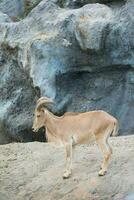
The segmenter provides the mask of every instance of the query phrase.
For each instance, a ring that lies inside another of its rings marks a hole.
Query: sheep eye
[[[37,117],[40,117],[40,115],[37,115]]]

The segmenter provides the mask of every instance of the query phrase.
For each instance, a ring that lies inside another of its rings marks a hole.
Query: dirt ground
[[[57,147],[52,144],[35,142],[31,143],[14,143],[0,146],[0,200],[134,200],[134,136],[127,136],[125,137],[110,138],[110,142],[113,147],[113,153],[107,174],[103,177],[98,177],[98,171],[100,167],[102,157],[97,146],[95,145],[84,145],[76,147],[74,155],[73,168],[73,175],[68,179],[63,180],[62,175],[64,168],[64,151],[63,147]]]

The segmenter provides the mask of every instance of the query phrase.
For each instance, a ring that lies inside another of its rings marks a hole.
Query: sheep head
[[[49,104],[54,102],[50,99],[46,97],[42,97],[38,99],[37,102],[34,115],[34,119],[32,129],[34,132],[38,132],[39,129],[45,125],[45,108],[44,108],[46,104]]]

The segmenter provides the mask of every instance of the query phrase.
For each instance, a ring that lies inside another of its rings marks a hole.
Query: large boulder
[[[133,134],[134,130],[133,115],[134,117],[134,74],[133,70],[134,64],[134,57],[133,53],[134,43],[133,37],[134,31],[133,11],[134,7],[133,1],[128,1],[120,10],[115,12],[108,6],[100,4],[89,4],[77,9],[64,9],[60,7],[59,1],[53,0],[42,0],[28,15],[24,20],[16,23],[0,23],[0,41],[1,45],[0,54],[1,77],[0,104],[2,111],[0,115],[1,128],[0,132],[2,136],[7,135],[13,140],[22,141],[26,141],[33,140],[31,129],[35,104],[36,100],[39,96],[47,96],[53,99],[57,103],[49,108],[55,113],[60,115],[67,111],[78,111],[83,112],[96,109],[102,109],[109,112],[119,119],[120,125],[120,135]]]

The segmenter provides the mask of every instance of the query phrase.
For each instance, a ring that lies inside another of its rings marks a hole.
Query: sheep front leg
[[[70,174],[71,176],[72,168],[72,142],[68,143],[65,144],[66,156],[66,167],[63,174],[63,178],[66,179],[64,178],[69,178]]]

